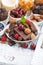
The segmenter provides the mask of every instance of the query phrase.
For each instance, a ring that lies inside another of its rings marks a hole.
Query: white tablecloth
[[[0,44],[0,65],[30,65],[34,52],[33,50],[21,48],[17,46],[10,47],[10,46],[6,44],[4,45],[5,44]],[[8,59],[11,57],[13,57],[14,55],[15,59],[12,61]]]

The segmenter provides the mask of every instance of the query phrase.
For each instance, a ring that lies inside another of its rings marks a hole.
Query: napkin
[[[36,49],[32,60],[31,65],[43,65],[43,48],[41,48],[41,47],[43,40],[43,34],[41,34],[38,41]],[[43,31],[43,28],[42,29]]]

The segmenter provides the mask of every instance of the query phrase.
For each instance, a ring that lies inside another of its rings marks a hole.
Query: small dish
[[[27,14],[31,14],[29,13],[31,12],[27,13],[27,10],[26,10],[19,6],[20,7],[15,8],[17,9],[12,9],[10,12],[10,19],[14,19],[12,20],[16,21],[20,20],[22,15],[24,15],[26,18]]]
[[[32,13],[29,17],[31,21],[38,25],[42,25],[43,23],[43,18],[40,17],[43,17],[43,15],[38,14],[34,14]]]
[[[6,24],[8,24],[6,23],[10,20],[9,19],[10,12],[9,12],[4,8],[0,8],[0,22],[2,22]]]

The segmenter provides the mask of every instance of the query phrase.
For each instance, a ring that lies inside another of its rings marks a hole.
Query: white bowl
[[[19,0],[1,0],[2,4],[8,11],[16,8],[17,6],[18,8]]]
[[[6,24],[7,24],[10,18],[10,12],[8,12],[8,15],[6,19],[2,21],[0,21],[1,22],[5,23]]]
[[[42,25],[43,24],[43,20],[42,20],[38,22],[36,21],[34,21],[35,24],[40,25]],[[29,16],[33,15],[32,14],[36,16],[41,16],[38,14],[33,14],[33,13]],[[31,21],[33,22],[32,20]]]
[[[21,42],[28,42],[36,40],[38,38],[40,31],[38,27],[35,23],[33,23],[35,26],[38,32],[38,33],[35,39],[31,40],[23,41],[19,41],[12,39],[9,35],[9,33],[6,33],[7,37],[11,39],[13,41],[18,43]],[[9,28],[9,27],[8,26],[8,28]]]
[[[10,17],[10,21],[11,19],[15,22],[16,21],[18,21],[22,18],[15,18],[11,16]]]
[[[31,12],[32,11],[27,11],[25,15],[24,16],[27,20],[29,16],[30,16]],[[17,21],[18,21],[22,18],[15,18],[10,15],[10,20],[11,18],[14,22]]]

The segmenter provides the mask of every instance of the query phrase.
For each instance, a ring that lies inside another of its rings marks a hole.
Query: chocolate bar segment
[[[33,33],[34,31],[34,33],[37,32],[37,30],[33,23],[31,21],[30,27]]]
[[[18,33],[23,39],[24,40],[30,40],[30,37],[31,33],[27,35],[25,34],[24,33],[24,32],[19,30],[18,28],[14,28],[14,31]]]

